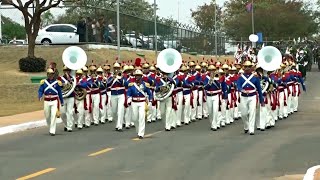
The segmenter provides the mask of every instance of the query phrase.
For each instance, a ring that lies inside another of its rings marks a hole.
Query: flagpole
[[[252,18],[251,16],[252,20],[251,18],[252,22],[252,34],[256,34],[255,33],[254,29],[255,31],[254,24],[254,7],[253,0],[252,1],[251,3],[253,4],[251,4],[252,8],[251,14]],[[255,48],[256,44],[255,42],[252,42],[252,48]]]

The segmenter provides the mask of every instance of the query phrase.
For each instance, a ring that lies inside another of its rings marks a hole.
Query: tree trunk
[[[33,58],[35,58],[34,51],[35,53],[35,42],[36,36],[34,36],[31,34],[29,34],[28,37],[28,57]]]

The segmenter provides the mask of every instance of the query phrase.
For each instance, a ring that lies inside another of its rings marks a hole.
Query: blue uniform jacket
[[[149,98],[147,99],[151,102],[153,98],[153,96],[150,89],[146,86],[146,83],[142,81],[140,85],[141,86],[139,86],[135,83],[130,83],[129,86],[127,93],[127,97],[130,98]],[[138,86],[139,89],[140,87],[140,90],[144,92],[148,97],[146,97],[138,90],[136,86]]]
[[[125,93],[125,87],[126,79],[122,77],[123,78],[117,79],[116,79],[112,76],[110,76],[107,81],[107,86],[110,87],[111,91],[111,95],[120,95]]]
[[[250,81],[252,84],[252,85],[245,80],[249,78],[252,74],[253,73],[246,74],[244,73],[238,78],[237,83],[237,87],[239,92],[241,92],[243,90],[248,90],[252,91],[254,90],[258,91],[259,96],[259,100],[261,104],[262,102],[263,104],[264,100],[260,83],[260,79],[258,77],[254,76],[250,79]],[[255,92],[247,94],[243,93],[242,92],[242,96],[251,96],[256,95],[256,92]],[[243,75],[246,78],[246,79],[243,78]]]
[[[48,79],[44,80],[43,80],[39,83],[41,84],[38,91],[38,97],[39,99],[43,97],[43,96],[52,95],[58,95],[60,101],[63,106],[64,103],[61,89],[62,83],[62,82],[55,79]],[[53,87],[49,87],[50,84]],[[46,80],[48,83],[47,85]]]
[[[221,82],[218,80],[214,80],[212,84],[209,84],[209,81],[205,83],[205,87],[204,87],[206,91],[214,91],[221,90],[222,95],[223,99],[227,99],[227,86],[225,82],[223,82],[225,81]]]

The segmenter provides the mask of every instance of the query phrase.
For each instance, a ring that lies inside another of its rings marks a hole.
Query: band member
[[[266,90],[265,92],[261,92],[263,93],[263,97],[265,105],[266,106],[258,106],[257,111],[258,117],[257,115],[256,121],[256,125],[258,130],[264,131],[266,127],[266,124],[269,122],[268,117],[268,113],[267,109],[268,103],[268,94]],[[256,70],[256,76],[259,78],[260,82],[262,81],[270,83],[269,79],[268,77],[264,75],[263,70],[260,66],[257,66],[255,72]]]
[[[91,78],[88,74],[88,69],[85,65],[82,69],[84,74],[83,80],[87,82],[86,91],[87,95],[86,93],[86,98],[84,99],[85,113],[85,127],[88,128],[90,127],[91,123],[91,114],[89,110],[90,109],[89,106],[91,104],[90,97],[91,90],[90,87],[91,82]]]
[[[85,102],[85,99],[79,100],[75,99],[76,108],[75,112],[77,121],[77,127],[78,129],[82,129],[84,124],[85,124],[84,117],[85,119],[85,109],[88,108],[84,106]],[[87,77],[83,76],[83,72],[81,69],[76,71],[76,81],[77,83],[76,88],[83,89],[85,90],[87,86],[87,83],[86,78]]]
[[[238,106],[236,86],[236,82],[238,78],[238,77],[236,74],[237,68],[233,65],[229,67],[228,74],[226,78],[226,82],[229,88],[230,88],[229,91],[230,93],[228,94],[229,108],[228,117],[230,122],[233,123],[235,119],[237,120],[239,115],[235,116],[235,108]]]
[[[157,66],[156,68],[156,72],[155,79],[157,85],[157,83],[159,84],[161,83],[162,75],[161,71]],[[156,118],[157,120],[161,120],[161,114],[160,105],[160,101],[156,101]]]
[[[177,109],[173,111],[174,117],[175,123],[174,121],[174,126],[181,127],[182,120],[183,114],[183,85],[184,77],[185,79],[184,73],[181,72],[182,68],[183,67],[185,68],[182,70],[186,71],[186,67],[184,66],[181,66],[181,68],[173,78],[174,81],[179,82],[175,87],[173,94],[175,94],[176,108]]]
[[[199,79],[199,74],[195,69],[196,64],[192,61],[190,62],[189,63],[190,70],[190,74],[192,77],[192,83],[194,83],[194,86],[192,86],[191,99],[192,102],[191,107],[191,121],[195,121],[196,120],[197,110],[197,101],[198,91],[197,86],[198,82],[197,79]]]
[[[65,104],[61,109],[61,118],[65,126],[64,131],[72,132],[72,129],[74,121],[74,116],[73,118],[74,110],[74,103],[75,105],[74,98],[74,92],[71,92],[71,93],[68,97],[64,98],[64,102]],[[63,86],[72,86],[73,84],[73,78],[70,73],[71,73],[71,69],[67,68],[69,67],[64,66],[63,69],[63,71],[64,75],[58,77],[58,80],[62,82]]]
[[[238,46],[237,53],[236,51],[234,55],[236,63],[238,64],[242,64],[242,58],[243,54],[241,48],[239,46],[238,44]]]
[[[107,100],[107,83],[106,85],[107,80],[105,76],[103,74],[104,71],[103,71],[102,67],[99,67],[96,71],[97,75],[97,79],[96,82],[99,86],[100,91],[100,95],[99,99],[100,99],[99,105],[100,113],[99,120],[100,118],[100,123],[105,124],[105,121],[107,113],[107,106],[106,108]]]
[[[240,98],[241,96],[239,91],[238,93],[237,89],[235,93],[236,97],[236,100],[237,106],[234,107],[234,114],[235,120],[237,120],[241,118],[241,111],[239,109]],[[234,81],[236,87],[236,83],[240,76],[243,71],[241,68],[241,64],[235,64],[236,69],[235,74]]]
[[[303,78],[305,79],[306,77],[307,68],[306,67],[308,63],[308,61],[305,54],[304,50],[300,50],[298,54],[297,55],[297,68],[298,68],[297,70],[301,72]]]
[[[226,89],[226,85],[224,81],[220,82],[219,74],[216,70],[216,68],[212,63],[208,68],[210,74],[209,75],[204,81],[207,99],[207,103],[209,116],[209,120],[211,128],[211,130],[215,131],[220,128],[220,123],[218,115],[219,110],[221,113],[222,97],[224,93],[225,95]]]
[[[226,89],[226,93],[223,93],[222,100],[222,105],[221,111],[218,112],[219,116],[219,119],[221,123],[222,128],[223,126],[224,128],[227,123],[227,125],[231,125],[229,120],[231,119],[227,118],[227,112],[229,116],[229,106],[228,95],[230,91],[230,88],[227,87]],[[226,64],[224,64],[218,71],[221,83],[226,83],[226,72],[229,68],[230,67]],[[226,71],[222,70],[225,69]]]
[[[100,114],[100,109],[102,109],[102,105],[100,104],[101,100],[100,89],[100,83],[102,83],[98,80],[97,75],[96,73],[97,69],[95,65],[91,65],[89,68],[91,74],[90,75],[91,78],[89,82],[90,82],[89,87],[90,87],[89,106],[89,112],[91,115],[91,125],[93,124],[96,126],[98,126],[100,119],[99,120]],[[101,75],[103,72],[102,67],[100,70],[99,68]]]
[[[126,129],[130,129],[130,125],[131,126],[134,124],[132,120],[132,110],[131,103],[126,101],[125,100],[124,109],[125,115],[124,117],[124,121]],[[128,90],[129,86],[128,86],[132,81],[132,83],[135,82],[135,79],[133,75],[129,72],[130,70],[128,65],[124,65],[123,68],[123,77],[125,80],[125,95]]]
[[[301,85],[304,92],[306,92],[306,89],[304,81],[302,77],[302,73],[296,69],[295,63],[293,63],[291,67],[294,75],[294,81],[292,103],[291,102],[294,113],[298,111],[298,99],[301,93],[300,85]]]
[[[149,76],[149,67],[150,67],[148,63],[147,62],[143,64],[142,69],[143,74],[142,78],[142,82],[143,80],[144,82],[150,84],[148,85],[153,85],[156,83],[154,82],[155,80],[150,77],[152,76]],[[152,119],[152,112],[150,111],[148,111],[147,116],[147,122],[150,123],[151,123]],[[150,110],[152,107],[152,103],[149,103],[148,105]]]
[[[136,70],[134,74],[135,74],[135,82],[129,84],[129,88],[127,92],[128,102],[131,102],[132,108],[132,118],[135,122],[136,120],[136,131],[140,140],[143,138],[145,133],[145,116],[147,104],[151,103],[152,99],[153,99],[151,91],[150,91],[148,83],[142,81],[142,76],[143,74],[141,70]]]
[[[204,85],[202,81],[203,74],[204,75],[204,78],[206,74],[201,72],[201,67],[198,63],[195,68],[197,74],[196,77],[196,87],[197,91],[196,108],[197,108],[196,113],[196,119],[201,120],[203,116],[203,105]]]
[[[114,71],[114,75],[108,79],[108,84],[107,86],[111,88],[111,107],[113,115],[113,119],[117,119],[116,127],[116,131],[122,131],[124,116],[125,93],[125,79],[122,77],[121,66],[117,61],[113,66]]]
[[[150,74],[149,72],[149,77],[154,80],[154,84],[150,84],[150,89],[153,95],[153,99],[151,104],[151,108],[149,108],[149,110],[151,114],[151,118],[152,122],[156,122],[157,114],[157,102],[154,97],[155,86],[156,76],[156,69],[154,65],[151,65],[149,68]]]
[[[239,78],[237,82],[237,87],[239,92],[241,92],[241,104],[240,102],[241,109],[240,107],[242,119],[244,123],[244,133],[248,133],[249,130],[250,135],[254,135],[255,126],[256,108],[257,100],[256,95],[258,91],[261,106],[264,106],[264,101],[260,84],[260,82],[259,78],[255,76],[252,72],[252,62],[247,60],[243,65],[245,69],[244,71],[245,71]]]
[[[109,123],[111,123],[113,120],[111,108],[111,91],[110,87],[107,86],[107,93],[106,95],[107,99],[107,103],[106,107],[107,111],[106,117]],[[110,71],[110,66],[109,64],[105,64],[103,68],[104,70],[104,74],[106,75],[104,75],[106,78],[108,83],[108,79],[113,76],[111,72]]]
[[[54,72],[51,68],[47,69],[47,74],[48,78],[40,81],[40,86],[38,91],[38,95],[39,101],[44,100],[44,112],[47,124],[49,127],[49,132],[51,136],[55,136],[56,130],[56,123],[57,113],[60,107],[60,102],[62,107],[64,105],[64,101],[62,96],[61,85],[62,87],[62,82],[54,78]]]
[[[170,97],[167,98],[162,101],[161,100],[160,106],[161,116],[165,123],[165,129],[166,131],[170,131],[172,127],[172,124],[174,124],[172,116],[173,110],[173,108],[176,108],[171,94]],[[172,78],[171,77],[170,78],[168,73],[163,73],[163,77],[160,80],[160,82],[156,82],[156,89],[155,91],[156,93],[163,90],[161,89],[168,85],[169,84],[176,84]]]
[[[202,103],[198,102],[202,105],[202,109],[201,113],[202,117],[204,117],[206,120],[208,117],[208,108],[206,102],[206,97],[204,87],[202,90],[202,93],[199,93],[199,100],[203,102]],[[201,70],[201,81],[204,82],[204,81],[208,75],[209,74],[207,70],[208,66],[209,65],[205,62],[202,62],[201,65],[202,69]],[[204,86],[204,83],[203,84]]]
[[[288,89],[287,82],[289,78],[290,78],[288,73],[286,73],[285,68],[286,70],[286,66],[283,62],[281,65],[281,69],[278,73],[278,83],[277,81],[278,87],[278,98],[277,96],[279,103],[279,119],[287,118],[288,116]]]
[[[181,76],[184,78],[183,83],[183,118],[183,122],[186,126],[187,125],[191,122],[191,107],[193,106],[193,102],[191,98],[192,87],[194,84],[194,77],[187,73],[187,70],[188,72],[187,66],[183,65],[181,68]]]

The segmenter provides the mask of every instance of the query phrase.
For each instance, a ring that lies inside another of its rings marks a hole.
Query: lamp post
[[[218,59],[217,57],[218,55],[217,40],[217,11],[216,0],[214,6],[215,4],[215,55],[217,61]]]
[[[156,14],[157,9],[156,4],[156,0],[154,0],[154,25],[155,31],[154,32],[155,36],[154,34],[155,38],[155,56],[157,57],[158,50],[157,43],[157,12]]]
[[[121,62],[120,57],[120,7],[119,0],[117,0],[117,56],[119,61]]]
[[[2,12],[1,7],[2,2],[0,2],[0,45],[2,42],[2,17],[1,19],[2,15],[2,14],[1,10]]]

